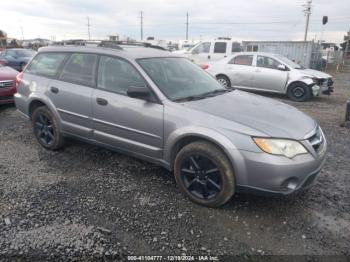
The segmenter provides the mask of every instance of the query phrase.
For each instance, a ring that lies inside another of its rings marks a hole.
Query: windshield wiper
[[[217,89],[215,90],[198,95],[190,96],[182,98],[176,99],[174,100],[175,102],[190,101],[198,100],[208,98],[206,97],[211,97],[215,96],[219,94],[230,92],[233,90],[225,89]]]

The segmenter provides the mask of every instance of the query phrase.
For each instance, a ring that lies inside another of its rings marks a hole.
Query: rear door
[[[142,86],[147,86],[147,83],[134,66],[129,62],[121,58],[105,56],[101,56],[98,72],[97,88],[93,91],[92,98],[94,137],[96,141],[131,152],[158,159],[162,157],[163,139],[163,105],[156,102],[151,102],[127,96],[127,89],[131,86],[141,87]]]
[[[271,57],[262,55],[257,55],[254,84],[256,88],[269,91],[278,92],[284,92],[288,77],[288,71],[282,71],[277,68],[281,63],[275,59]]]
[[[254,73],[255,68],[253,67],[254,55],[252,54],[246,55],[248,54],[243,54],[241,55],[237,55],[232,58],[225,67],[225,72],[228,76],[230,78],[231,84],[233,87],[244,88],[253,88],[254,86]]]
[[[214,42],[213,49],[212,53],[210,57],[210,61],[216,61],[224,58],[227,57],[227,56],[230,51],[229,45],[227,42],[221,41],[216,41],[218,42]]]
[[[97,65],[98,57],[96,54],[81,53],[72,53],[67,59],[57,80],[51,81],[47,91],[47,95],[56,107],[62,121],[62,130],[66,132],[86,138],[92,138],[91,101],[91,97],[96,77],[95,77]]]

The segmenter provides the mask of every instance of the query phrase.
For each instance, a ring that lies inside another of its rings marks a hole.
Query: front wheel
[[[292,83],[288,88],[288,97],[293,101],[299,102],[303,102],[308,100],[311,98],[312,94],[311,88],[307,85],[303,83],[299,82],[295,83]]]
[[[201,141],[197,142],[194,142],[182,148],[176,157],[174,165],[174,171],[176,180],[180,190],[194,202],[205,206],[216,207],[223,205],[231,198],[235,191],[234,173],[230,162],[222,151],[211,143]]]
[[[232,88],[231,87],[231,83],[229,79],[227,79],[229,78],[223,75],[220,75],[216,77],[217,80],[221,85],[222,86],[226,89]]]
[[[33,113],[32,118],[33,130],[36,138],[41,145],[45,148],[51,150],[56,150],[62,147],[64,142],[64,139],[59,131],[59,127],[57,121],[49,109],[45,106],[42,106],[35,109]]]

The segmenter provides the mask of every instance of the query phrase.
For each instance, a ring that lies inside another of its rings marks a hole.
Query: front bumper
[[[312,185],[313,182],[321,170],[325,160],[325,155],[326,148],[322,154],[322,155],[316,157],[309,153],[297,156],[292,159],[287,158],[283,156],[278,156],[265,153],[258,153],[245,151],[241,151],[241,154],[244,160],[244,164],[239,166],[240,170],[235,170],[237,183],[237,192],[252,192],[260,194],[287,195],[300,191]]]
[[[10,104],[14,103],[14,95],[16,92],[16,88],[14,87],[12,87],[7,89],[1,88],[0,91],[0,104]]]

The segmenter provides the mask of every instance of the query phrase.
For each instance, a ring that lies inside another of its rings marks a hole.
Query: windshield
[[[162,92],[172,101],[189,100],[200,99],[216,94],[216,95],[228,91],[221,86],[217,81],[202,69],[185,58],[147,58],[137,60],[140,65],[144,70],[157,85]]]
[[[303,66],[298,64],[283,56],[281,56],[277,55],[279,56],[275,56],[283,62],[288,66],[295,69],[303,69]]]

